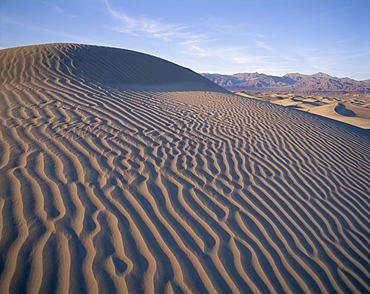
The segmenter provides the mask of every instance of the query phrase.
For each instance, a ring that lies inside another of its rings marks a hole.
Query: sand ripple
[[[101,83],[88,81],[75,74],[71,64],[51,77],[45,74],[45,79],[6,83],[1,87],[0,186],[0,287],[3,293],[50,293],[55,292],[92,293],[369,293],[369,206],[370,142],[368,132],[355,127],[343,125],[313,115],[218,91],[175,91],[164,88],[108,87]],[[42,71],[49,67],[44,58],[34,56],[34,67],[19,65],[25,70]]]

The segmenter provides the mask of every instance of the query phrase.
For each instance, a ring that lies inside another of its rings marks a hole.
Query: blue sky
[[[0,0],[0,47],[5,48],[42,43],[65,42],[81,43],[117,47],[143,52],[166,59],[199,72],[231,74],[241,72],[256,72],[278,75],[293,72],[312,74],[321,71],[337,77],[349,77],[359,80],[370,79],[370,0],[182,0],[54,0]]]

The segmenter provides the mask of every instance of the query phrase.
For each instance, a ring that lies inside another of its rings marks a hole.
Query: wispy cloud
[[[124,33],[136,36],[160,39],[167,42],[170,42],[188,52],[198,52],[198,55],[205,55],[206,48],[203,45],[218,41],[219,38],[212,37],[210,33],[203,31],[198,27],[181,23],[177,23],[167,22],[142,15],[137,17],[131,16],[123,12],[112,6],[108,0],[101,0],[105,5],[107,12],[120,23],[111,29],[120,33]]]
[[[350,52],[340,52],[332,54],[329,53],[325,54],[321,53],[320,55],[308,54],[304,56],[305,61],[310,64],[310,66],[318,71],[329,73],[335,73],[339,76],[347,76],[350,69],[353,74],[353,78],[360,75],[369,76],[370,72],[368,65],[368,63],[364,62],[360,64],[354,60],[359,57],[363,58],[370,55],[366,54],[364,55],[360,53],[356,56],[357,55],[350,55]]]
[[[253,41],[258,48],[261,48],[267,50],[274,51],[274,49],[266,44],[266,43],[259,41],[253,40]]]
[[[205,58],[217,60],[234,68],[240,68],[244,66],[246,70],[257,70],[261,68],[280,69],[276,62],[277,59],[292,59],[288,54],[284,56],[277,50],[268,44],[268,38],[260,34],[254,33],[249,34],[242,25],[235,24],[229,24],[223,21],[215,21],[204,19],[196,26],[179,23],[166,22],[143,15],[137,16],[130,15],[112,6],[109,0],[100,0],[104,3],[107,13],[118,23],[113,27],[109,27],[114,31],[144,38],[153,38],[170,43],[175,48],[184,55],[193,58]]]
[[[48,2],[44,1],[40,2],[50,7],[59,14],[63,16],[70,17],[74,18],[77,17],[76,15],[65,13],[63,9],[59,6],[53,3]]]
[[[125,33],[137,36],[145,35],[150,37],[157,38],[167,41],[171,41],[175,38],[183,37],[187,35],[186,29],[187,27],[181,24],[161,22],[161,21],[145,16],[135,17],[130,16],[121,11],[114,8],[111,5],[108,0],[103,0],[108,13],[115,19],[119,21],[119,25],[112,28],[115,31],[121,33]]]
[[[88,43],[91,42],[87,39],[83,37],[76,35],[65,33],[55,30],[38,26],[28,23],[20,21],[18,19],[4,15],[2,15],[2,17],[0,21],[6,23],[13,25],[29,30],[37,32],[40,32],[67,39],[67,40],[71,40],[82,43]]]
[[[217,43],[221,38],[213,37],[211,33],[202,31],[200,27],[196,27],[179,23],[170,23],[157,20],[146,16],[134,17],[127,14],[113,7],[108,0],[102,0],[109,14],[115,19],[119,21],[119,25],[112,28],[115,32],[124,33],[136,36],[143,36],[160,39],[167,42],[171,42],[178,47],[184,53],[199,57],[208,57],[210,56],[223,58],[230,55],[235,55],[236,51],[240,50],[240,47],[226,46],[219,46]]]

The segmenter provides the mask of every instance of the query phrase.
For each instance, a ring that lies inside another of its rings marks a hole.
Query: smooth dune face
[[[189,70],[148,55],[118,49],[68,44],[53,44],[0,50],[0,128],[0,293],[299,293],[369,293],[369,205],[370,141],[368,131],[299,111],[231,94]]]

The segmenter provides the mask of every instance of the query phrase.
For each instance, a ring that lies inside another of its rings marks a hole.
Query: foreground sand
[[[0,288],[2,293],[308,293],[369,293],[369,204],[370,140],[368,131],[303,112],[231,94],[190,71],[151,57],[123,50],[86,46],[54,44],[49,45],[1,50],[0,135]]]

